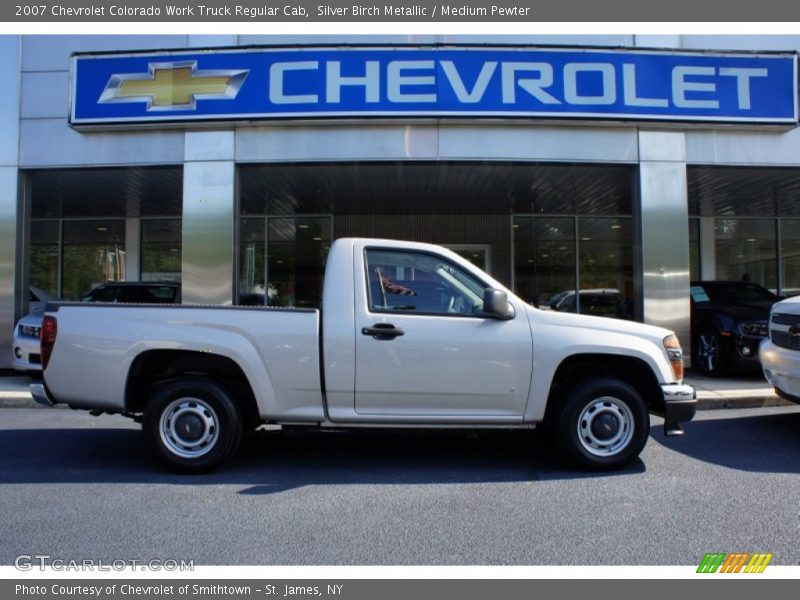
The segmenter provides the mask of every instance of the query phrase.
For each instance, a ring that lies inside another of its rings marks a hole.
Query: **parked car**
[[[46,291],[34,286],[29,286],[29,296],[28,301],[29,311],[32,313],[39,313],[43,312],[45,306],[48,301],[52,300],[52,298]]]
[[[46,303],[51,300],[50,296],[38,288],[30,287],[29,303],[30,313],[19,320],[14,330],[13,347],[13,365],[16,370],[34,373],[41,372],[40,343],[39,339],[43,313]],[[99,302],[171,304],[180,302],[180,285],[176,283],[152,282],[113,282],[100,285],[80,298],[80,302]]]
[[[778,395],[794,402],[800,403],[800,296],[795,296],[774,304],[771,311],[769,323],[769,336],[761,342],[759,354],[764,375],[767,380],[774,388]]]
[[[305,308],[170,306],[100,306],[75,303],[48,305],[41,332],[44,383],[30,386],[35,401],[50,406],[57,402],[96,413],[118,413],[142,422],[146,442],[155,455],[173,469],[192,472],[208,470],[234,455],[244,431],[268,423],[330,428],[436,426],[530,428],[545,422],[551,426],[561,452],[582,468],[617,469],[637,458],[649,437],[649,411],[664,415],[666,435],[681,435],[680,423],[692,419],[696,410],[695,390],[683,382],[682,348],[673,332],[658,327],[599,317],[539,310],[524,302],[470,262],[443,247],[420,243],[350,238],[334,241],[327,259],[321,310]]]
[[[706,376],[718,376],[731,371],[756,371],[760,368],[759,357],[759,344],[767,336],[769,313],[772,305],[781,298],[759,284],[743,281],[697,281],[691,283],[690,294],[691,299],[692,365]]]

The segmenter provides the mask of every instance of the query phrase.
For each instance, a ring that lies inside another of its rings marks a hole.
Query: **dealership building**
[[[319,307],[326,256],[332,240],[350,236],[404,239],[445,245],[485,269],[524,299],[540,307],[637,320],[674,329],[689,351],[690,280],[747,279],[783,294],[800,293],[800,135],[797,128],[797,36],[449,36],[22,36],[0,36],[0,127],[4,134],[0,152],[0,369],[10,368],[13,327],[36,296],[71,299],[106,281],[181,281],[183,303]]]

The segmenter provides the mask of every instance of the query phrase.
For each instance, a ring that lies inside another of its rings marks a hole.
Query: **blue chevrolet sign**
[[[639,50],[452,47],[421,47],[253,48],[126,54],[93,54],[73,56],[71,125],[77,126],[126,125],[157,122],[176,123],[278,119],[423,118],[580,119],[788,125],[797,124],[797,58],[794,53],[770,54],[697,53]]]

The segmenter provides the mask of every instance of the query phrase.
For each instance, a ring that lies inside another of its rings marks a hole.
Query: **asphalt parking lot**
[[[450,432],[259,432],[246,439],[235,461],[215,473],[201,476],[176,475],[164,471],[145,454],[138,425],[118,416],[94,417],[66,409],[4,408],[0,413],[0,511],[0,564],[10,564],[18,554],[42,553],[65,559],[192,559],[197,564],[509,564],[521,565],[578,564],[697,564],[706,552],[758,551],[775,553],[773,564],[800,564],[800,479],[800,407],[702,411],[682,438],[665,438],[655,416],[650,440],[640,459],[622,473],[598,474],[571,471],[554,456],[542,433],[525,431]]]

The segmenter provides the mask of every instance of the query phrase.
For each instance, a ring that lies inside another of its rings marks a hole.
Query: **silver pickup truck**
[[[42,404],[64,403],[72,407],[125,415],[141,421],[147,444],[173,469],[202,472],[219,464],[235,453],[244,431],[265,424],[320,426],[325,428],[437,426],[529,428],[543,423],[551,427],[562,452],[580,467],[599,469],[619,468],[638,456],[649,437],[649,411],[664,415],[667,435],[682,434],[680,423],[695,416],[695,389],[683,383],[683,358],[677,338],[669,330],[627,321],[539,310],[529,305],[466,260],[441,247],[419,243],[366,239],[340,239],[333,244],[328,257],[321,310],[239,307],[96,304],[48,304],[41,332],[44,383],[31,386],[35,399]]]

